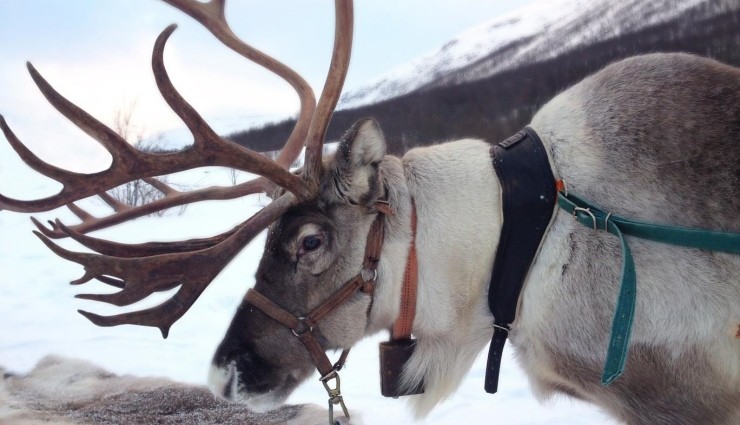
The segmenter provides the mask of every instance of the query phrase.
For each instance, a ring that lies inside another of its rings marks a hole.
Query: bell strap
[[[391,340],[407,340],[411,339],[413,323],[416,313],[418,285],[418,261],[416,247],[417,216],[415,204],[412,199],[411,229],[412,235],[409,247],[407,260],[401,294],[400,312],[398,317],[394,323],[391,330]]]

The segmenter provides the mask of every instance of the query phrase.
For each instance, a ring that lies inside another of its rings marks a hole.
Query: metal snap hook
[[[335,425],[334,414],[334,405],[340,405],[344,415],[347,419],[350,419],[350,415],[344,402],[340,387],[341,383],[338,373],[334,370],[320,379],[325,388],[329,397],[328,401],[329,413],[329,425]],[[333,389],[329,384],[330,380],[334,380],[336,385]]]

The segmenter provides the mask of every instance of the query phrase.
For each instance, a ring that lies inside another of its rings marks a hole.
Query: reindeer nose
[[[236,385],[237,381],[236,376],[236,368],[235,363],[231,362],[225,365],[220,365],[212,364],[210,371],[209,370],[208,383],[209,387],[216,396],[229,400],[233,399],[236,393]]]

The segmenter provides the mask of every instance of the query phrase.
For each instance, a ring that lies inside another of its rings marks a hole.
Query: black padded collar
[[[495,329],[490,348],[484,389],[491,394],[497,391],[499,371],[502,353],[510,327],[516,316],[516,310],[522,287],[553,214],[557,195],[555,181],[544,146],[535,131],[527,127],[490,149],[493,164],[502,187],[503,224],[488,292],[489,306],[495,320]]]

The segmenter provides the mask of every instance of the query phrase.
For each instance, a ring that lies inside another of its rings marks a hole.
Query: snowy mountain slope
[[[340,108],[347,109],[369,104],[399,96],[422,88],[456,84],[484,78],[519,66],[552,58],[581,46],[595,43],[671,20],[689,11],[710,16],[729,10],[740,10],[740,3],[736,0],[627,0],[618,2],[611,0],[537,0],[520,9],[474,28],[463,33],[432,53],[393,70],[383,77],[355,91],[346,93],[341,99]]]

